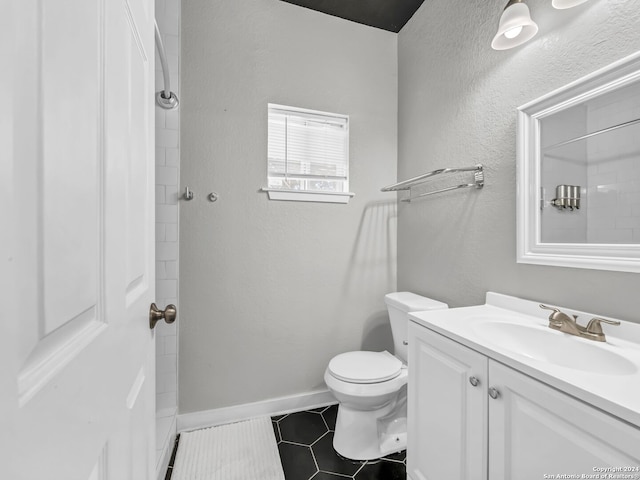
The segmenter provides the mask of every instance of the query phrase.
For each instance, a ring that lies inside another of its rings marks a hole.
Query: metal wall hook
[[[193,191],[187,186],[186,185],[183,197],[185,200],[189,201],[193,200],[193,199],[195,195]],[[215,202],[218,200],[219,196],[216,192],[211,192],[207,197],[210,202]]]

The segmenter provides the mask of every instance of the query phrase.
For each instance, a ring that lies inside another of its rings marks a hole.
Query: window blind
[[[296,190],[348,192],[348,116],[287,108],[270,104],[268,111],[268,175],[269,187]]]

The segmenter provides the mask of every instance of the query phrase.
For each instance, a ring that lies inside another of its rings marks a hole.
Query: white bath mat
[[[267,417],[250,420],[181,434],[172,474],[171,480],[285,480],[271,420]]]

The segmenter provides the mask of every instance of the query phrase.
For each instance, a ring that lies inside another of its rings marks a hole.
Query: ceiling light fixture
[[[498,30],[491,44],[492,48],[496,50],[504,50],[516,47],[526,42],[535,36],[538,31],[538,26],[531,18],[529,8],[524,4],[522,0],[509,0],[504,10],[500,19]],[[553,0],[554,4],[559,3],[581,2],[587,0]]]
[[[588,0],[552,0],[552,4],[554,8],[559,9],[568,9],[586,2]]]

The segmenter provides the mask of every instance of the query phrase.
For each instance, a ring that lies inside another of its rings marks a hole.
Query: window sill
[[[350,201],[348,200],[356,194],[349,192],[344,193],[330,192],[302,191],[296,190],[289,190],[262,188],[261,191],[266,192],[268,195],[269,200],[294,201],[328,203],[339,203],[346,204]]]

